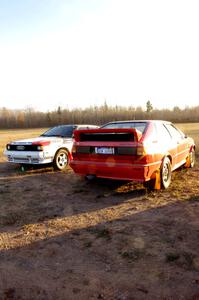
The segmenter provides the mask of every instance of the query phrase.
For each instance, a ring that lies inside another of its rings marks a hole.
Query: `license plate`
[[[98,154],[114,154],[114,148],[110,147],[95,147],[95,153]]]
[[[16,149],[19,150],[24,150],[25,148],[25,146],[21,145],[16,146]]]

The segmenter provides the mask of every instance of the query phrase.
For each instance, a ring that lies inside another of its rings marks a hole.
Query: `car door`
[[[166,124],[166,126],[172,137],[172,139],[176,142],[177,150],[175,164],[177,165],[175,166],[176,168],[181,165],[186,161],[186,158],[188,154],[188,149],[186,139],[184,134],[180,131],[172,124]]]
[[[165,125],[166,124],[161,122],[156,124],[158,141],[158,150],[160,151],[162,158],[166,155],[170,155],[172,159],[172,169],[174,168],[176,164],[177,150],[177,143],[172,137],[171,133],[170,133]]]

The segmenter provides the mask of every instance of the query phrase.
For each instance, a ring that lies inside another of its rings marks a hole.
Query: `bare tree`
[[[131,106],[127,107],[121,106],[110,106],[106,105],[98,106],[93,106],[85,108],[63,109],[60,106],[57,110],[45,112],[36,111],[30,107],[23,110],[11,110],[4,107],[0,109],[0,128],[32,128],[51,127],[60,124],[76,124],[74,123],[84,124],[88,123],[101,125],[110,121],[119,120],[142,119],[158,119],[167,120],[178,123],[193,122],[199,122],[199,106],[193,107],[188,107],[181,109],[175,106],[172,110],[168,109],[153,109],[150,100],[147,106],[149,110],[144,111],[141,106],[135,107]]]

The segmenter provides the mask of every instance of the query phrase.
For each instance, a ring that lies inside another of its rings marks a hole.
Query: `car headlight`
[[[44,146],[39,145],[38,147],[37,145],[37,150],[39,151],[43,151],[44,150]]]
[[[6,146],[7,150],[10,150],[11,147],[10,144],[7,144]]]

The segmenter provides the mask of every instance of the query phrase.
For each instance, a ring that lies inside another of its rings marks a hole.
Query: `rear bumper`
[[[72,160],[70,163],[71,168],[73,169],[75,173],[79,174],[84,176],[89,174],[94,175],[97,177],[107,178],[121,180],[126,180],[144,182],[150,180],[153,173],[159,168],[160,164],[161,163],[157,162],[149,164],[138,164],[126,163],[104,162],[84,161],[80,161]]]
[[[53,157],[46,157],[44,152],[43,151],[39,152],[41,151],[9,151],[5,150],[4,153],[4,154],[7,158],[8,162],[14,163],[33,164],[43,164],[52,163],[53,159]]]

